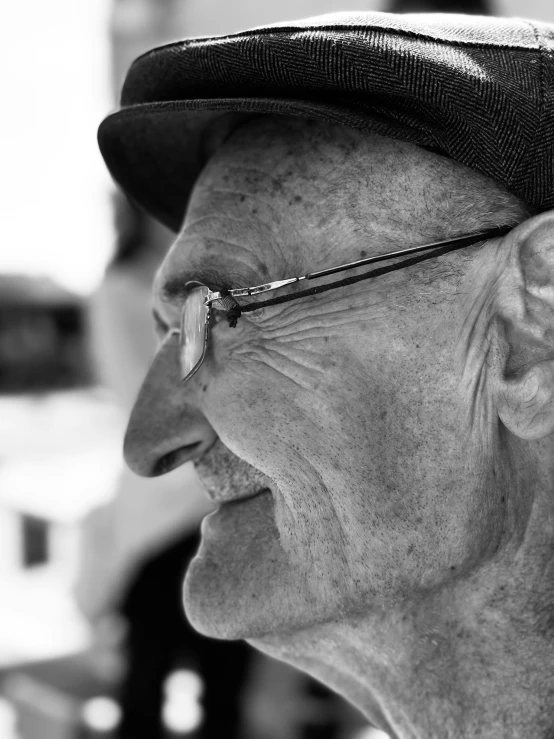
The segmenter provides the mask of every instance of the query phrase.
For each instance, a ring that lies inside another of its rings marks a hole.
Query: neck
[[[521,536],[514,537],[487,562],[420,599],[402,602],[333,623],[326,623],[291,635],[266,637],[254,643],[259,649],[299,667],[339,692],[362,711],[372,723],[396,739],[491,739],[552,738],[554,732],[554,519],[551,482],[528,492],[534,501]]]

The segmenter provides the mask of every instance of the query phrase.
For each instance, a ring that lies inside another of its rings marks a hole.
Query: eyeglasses
[[[467,235],[446,241],[437,242],[367,258],[332,268],[255,286],[229,290],[213,291],[203,284],[196,282],[189,282],[186,286],[189,290],[183,304],[179,329],[173,329],[170,333],[179,335],[179,360],[183,384],[196,373],[204,361],[208,347],[212,306],[216,301],[225,313],[230,327],[235,327],[241,314],[323,292],[363,280],[373,278],[486,240],[506,235],[513,227],[497,228],[474,234]],[[291,295],[282,296],[268,300],[240,305],[236,298],[257,295],[282,288],[301,281],[309,281],[366,265],[419,253],[426,253],[338,281],[310,288]]]

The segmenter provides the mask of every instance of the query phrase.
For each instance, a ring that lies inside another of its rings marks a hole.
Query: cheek
[[[228,371],[215,378],[210,384],[206,400],[206,413],[212,425],[224,443],[237,455],[266,472],[267,459],[273,461],[272,467],[281,465],[283,459],[302,454],[301,439],[311,437],[310,416],[302,406],[301,399],[306,392],[275,371],[271,371],[265,366],[256,366],[251,363],[236,370],[229,366]]]
[[[369,339],[333,336],[310,341],[294,340],[238,341],[215,352],[205,381],[204,412],[223,442],[236,454],[271,476],[284,474],[295,467],[313,469],[327,486],[335,487],[338,479],[357,479],[359,485],[367,479],[368,457],[377,456],[382,461],[383,454],[372,452],[391,440],[391,424],[397,399],[401,394],[390,375],[400,375],[379,357],[378,343]]]
[[[235,434],[239,444],[251,429],[253,446],[264,446],[264,442],[281,443],[285,448],[293,445],[297,436],[314,444],[328,425],[333,415],[329,402],[330,397],[340,395],[342,406],[346,401],[344,391],[341,387],[347,350],[342,351],[337,347],[334,353],[329,353],[327,340],[323,338],[311,342],[273,336],[263,340],[249,337],[232,345],[228,344],[225,353],[216,353],[210,368],[209,390],[206,394],[209,407],[210,420],[217,424],[216,432],[227,435],[231,443]]]
[[[445,562],[458,564],[468,556],[469,536],[476,507],[470,491],[461,489],[459,479],[467,479],[466,460],[459,450],[464,433],[456,424],[459,418],[455,389],[440,377],[440,367],[415,360],[407,351],[392,352],[378,342],[369,340],[353,347],[337,342],[332,357],[323,342],[309,346],[261,346],[231,353],[227,368],[211,372],[205,397],[205,413],[218,434],[231,451],[275,480],[283,494],[278,524],[284,544],[304,555],[316,539],[334,546],[333,557],[338,561],[373,563],[372,570],[393,573],[399,562],[401,572],[417,571],[422,580],[434,580],[434,570]]]

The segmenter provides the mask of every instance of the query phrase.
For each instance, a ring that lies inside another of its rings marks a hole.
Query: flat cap
[[[331,14],[212,38],[188,39],[154,49],[134,61],[124,82],[120,108],[105,119],[99,127],[99,146],[113,178],[134,201],[175,232],[179,230],[193,183],[209,157],[214,133],[223,123],[261,114],[284,114],[328,121],[427,147],[495,179],[533,208],[544,210],[554,207],[554,25],[523,20],[444,14],[400,15],[371,12]]]

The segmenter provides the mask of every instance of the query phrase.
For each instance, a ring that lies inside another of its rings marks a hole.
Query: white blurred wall
[[[232,2],[222,2],[222,0],[187,0],[179,4],[180,26],[187,29],[187,35],[213,35],[230,33],[254,26],[274,23],[343,10],[381,10],[384,4],[378,0],[309,0],[281,0],[277,1],[239,0]]]
[[[497,0],[498,13],[507,16],[535,19],[550,22],[554,22],[554,0]]]
[[[387,4],[386,0],[281,0],[277,1],[259,0],[236,0],[232,2],[219,0],[182,0],[175,3],[176,27],[186,30],[188,36],[225,34],[241,30],[245,28],[342,10],[386,10]],[[494,0],[495,12],[500,15],[539,19],[554,22],[554,0]]]
[[[2,4],[0,31],[0,62],[2,70],[2,115],[0,119],[0,213],[2,228],[0,243],[0,271],[49,274],[74,290],[85,292],[99,279],[111,242],[111,225],[107,194],[109,180],[97,151],[96,130],[98,122],[109,106],[107,21],[110,0],[6,0]]]

